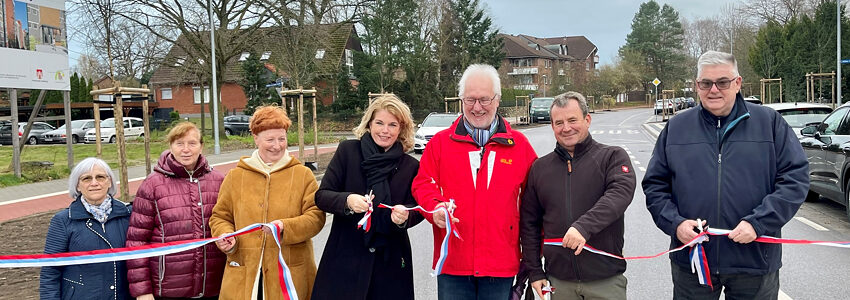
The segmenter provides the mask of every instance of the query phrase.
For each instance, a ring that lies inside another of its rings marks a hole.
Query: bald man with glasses
[[[775,110],[744,101],[739,91],[742,81],[733,55],[710,50],[699,57],[696,85],[701,104],[694,109],[684,111],[670,120],[657,139],[654,151],[642,183],[647,207],[659,229],[671,236],[671,248],[681,246],[696,237],[703,226],[731,230],[728,237],[717,236],[703,243],[710,272],[710,282],[714,286],[701,285],[696,274],[691,271],[688,250],[670,254],[675,299],[719,299],[722,290],[727,299],[774,299],[778,298],[782,245],[753,242],[760,235],[780,237],[782,228],[794,215],[806,197],[809,184],[809,169],[805,154],[792,129]]]

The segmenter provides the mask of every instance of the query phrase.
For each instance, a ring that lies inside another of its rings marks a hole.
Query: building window
[[[353,68],[354,64],[353,55],[353,51],[350,49],[346,49],[344,50],[345,54],[345,63],[348,68],[348,75],[353,78]]]
[[[565,73],[564,69],[559,69],[558,74],[560,76],[564,76],[565,74]]]
[[[172,100],[172,89],[170,88],[162,88],[161,91],[161,100]]]
[[[198,57],[198,61],[199,65],[204,65],[205,63],[205,61],[203,59],[199,58]]]
[[[174,66],[177,67],[181,66],[185,63],[186,57],[184,56],[182,56],[177,58],[175,63]]]
[[[318,49],[316,50],[315,59],[320,59],[320,60],[324,58],[325,53],[325,49]]]
[[[589,71],[590,69],[590,62],[586,62],[586,70]]]
[[[261,61],[268,60],[270,58],[271,52],[272,51],[265,51],[262,55],[260,59]]]
[[[239,61],[246,61],[250,56],[250,52],[242,52],[240,56]]]
[[[200,104],[201,102],[201,94],[200,87],[193,87],[194,97],[194,103],[196,104]],[[204,97],[204,103],[209,103],[211,99],[210,98],[210,90],[208,86],[205,86],[204,89],[205,92]]]
[[[549,59],[545,60],[545,68],[551,68],[551,60],[547,60]]]

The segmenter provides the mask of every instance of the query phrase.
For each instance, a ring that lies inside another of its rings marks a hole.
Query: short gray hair
[[[76,199],[82,194],[76,189],[80,178],[83,174],[91,171],[96,166],[100,167],[106,172],[109,177],[111,184],[106,193],[111,197],[116,193],[116,182],[114,173],[106,162],[96,157],[90,157],[83,160],[78,164],[74,168],[71,172],[68,183],[69,189],[69,194],[72,199]]]
[[[577,101],[582,113],[582,116],[588,116],[588,106],[585,97],[581,94],[577,92],[569,91],[562,94],[555,96],[550,109],[556,106],[560,108],[563,108],[567,106],[569,102],[569,100],[573,100]]]
[[[501,97],[501,87],[499,75],[497,71],[493,66],[485,64],[472,64],[467,67],[462,76],[459,82],[458,89],[458,96],[462,98],[465,92],[465,86],[466,82],[471,75],[476,74],[482,74],[487,76],[493,82],[494,95]]]
[[[739,73],[736,59],[732,54],[723,52],[715,51],[708,51],[701,55],[698,60],[697,67],[697,78],[701,77],[703,66],[718,65],[731,65],[733,68],[733,73],[735,77],[739,76]]]

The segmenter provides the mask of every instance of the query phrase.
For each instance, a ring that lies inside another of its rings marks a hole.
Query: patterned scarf
[[[499,117],[495,116],[493,121],[490,125],[489,129],[481,129],[473,127],[464,117],[463,119],[463,123],[466,129],[469,134],[479,147],[483,147],[489,140],[495,132],[499,121]]]
[[[95,219],[101,223],[105,223],[112,210],[112,206],[111,197],[107,197],[100,205],[93,205],[86,201],[82,195],[80,200],[86,209]]]

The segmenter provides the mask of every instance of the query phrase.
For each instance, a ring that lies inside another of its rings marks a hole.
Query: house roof
[[[507,58],[540,57],[556,59],[577,60],[583,60],[588,58],[596,51],[596,46],[585,37],[581,36],[542,38],[535,37],[527,35],[515,35],[501,34],[504,44],[504,50]],[[567,47],[565,54],[560,50],[562,45]]]
[[[319,46],[309,51],[314,52],[319,49],[324,49],[324,55],[321,59],[313,57],[317,63],[317,74],[322,75],[332,75],[338,73],[341,65],[344,61],[344,49],[362,51],[353,23],[332,23],[334,24],[311,25],[316,27],[315,32],[316,38],[321,40]],[[279,72],[279,76],[285,76],[286,72],[282,66],[275,66],[271,62],[280,61],[283,56],[286,42],[281,27],[262,27],[252,34],[258,39],[251,49],[256,55],[262,55],[266,52],[270,52],[268,60],[263,60],[267,69],[273,72]],[[186,73],[182,67],[175,66],[175,62],[180,58],[186,58],[186,52],[180,47],[174,45],[166,56],[159,68],[155,71],[150,80],[150,84],[168,84],[197,82],[197,77]],[[222,77],[225,82],[235,82],[241,80],[243,72],[239,60],[241,55],[236,55],[229,60],[226,66],[222,68],[224,73]],[[175,43],[188,43],[184,37],[180,36]],[[201,35],[206,37],[208,42],[208,35]]]

